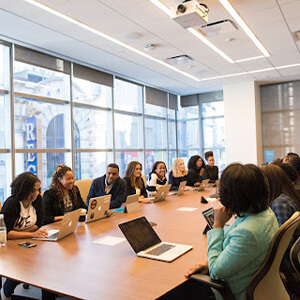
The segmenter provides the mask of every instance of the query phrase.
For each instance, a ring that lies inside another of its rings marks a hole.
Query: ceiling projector
[[[200,26],[208,23],[208,12],[209,10],[206,5],[194,0],[189,0],[191,1],[185,1],[177,6],[172,8],[171,11],[171,18],[179,24],[185,28]]]

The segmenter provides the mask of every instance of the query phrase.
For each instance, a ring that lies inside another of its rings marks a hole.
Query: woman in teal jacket
[[[240,300],[244,299],[245,289],[249,281],[253,275],[259,268],[266,256],[272,239],[278,229],[278,224],[275,216],[273,212],[268,206],[268,187],[267,182],[261,170],[254,165],[249,164],[245,165],[235,163],[228,166],[222,174],[220,182],[220,200],[223,206],[214,210],[214,228],[207,233],[208,249],[208,259],[200,264],[198,263],[187,272],[187,277],[194,273],[200,272],[205,273],[209,272],[210,276],[214,279],[218,279],[226,281],[229,285],[234,295],[236,300]],[[223,227],[228,220],[232,217],[232,213],[238,215],[235,221],[225,233]],[[223,299],[216,291],[215,295],[217,299]]]

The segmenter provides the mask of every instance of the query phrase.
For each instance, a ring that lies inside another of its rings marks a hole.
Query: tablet
[[[214,221],[214,210],[212,207],[202,212],[202,214],[204,217],[207,223],[207,227],[210,229],[213,229]]]

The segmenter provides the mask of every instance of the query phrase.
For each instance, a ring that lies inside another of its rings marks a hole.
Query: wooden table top
[[[66,237],[58,242],[34,241],[38,246],[28,249],[17,245],[24,240],[9,240],[5,247],[0,248],[0,275],[79,299],[155,299],[186,280],[184,275],[188,268],[205,258],[207,250],[206,236],[202,232],[206,224],[201,212],[210,207],[210,204],[201,204],[200,200],[202,195],[207,197],[216,190],[212,188],[202,192],[187,191],[181,196],[167,196],[166,201],[149,204],[140,204],[140,210],[128,214],[124,213],[114,213],[114,216],[83,225],[78,225],[74,234]],[[158,223],[154,228],[162,241],[183,244],[192,245],[193,249],[174,261],[169,263],[137,257],[127,241],[111,246],[94,243],[92,242],[104,236],[124,237],[117,224],[145,215],[148,221]],[[178,211],[179,207],[191,207],[199,209],[192,212]],[[46,226],[50,229],[59,228],[59,222]]]

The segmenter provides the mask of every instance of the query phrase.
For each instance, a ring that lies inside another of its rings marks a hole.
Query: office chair
[[[254,275],[246,288],[245,295],[246,295],[245,300],[264,300],[268,299],[277,300],[290,300],[290,297],[281,279],[279,269],[282,258],[292,238],[293,233],[300,223],[300,212],[295,212],[290,219],[285,222],[279,229],[273,238],[267,255],[264,261],[258,271]],[[234,297],[228,285],[224,281],[218,280],[212,280],[209,276],[201,274],[195,274],[190,277],[193,280],[198,281],[215,289],[221,294],[224,300],[234,300]]]
[[[82,180],[77,180],[75,183],[76,186],[78,187],[82,198],[85,203],[87,202],[87,197],[92,183],[93,179],[80,179]]]

